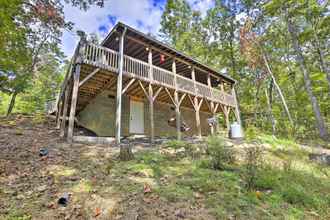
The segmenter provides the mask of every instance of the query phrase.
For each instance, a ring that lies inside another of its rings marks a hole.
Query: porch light
[[[146,51],[149,51],[149,49],[150,48],[146,47]]]

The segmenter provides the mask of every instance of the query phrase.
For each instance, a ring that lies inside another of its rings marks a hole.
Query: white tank
[[[241,127],[239,123],[235,122],[232,125],[231,123],[230,130],[230,135],[231,133],[230,137],[234,139],[237,138],[243,138],[243,132]]]

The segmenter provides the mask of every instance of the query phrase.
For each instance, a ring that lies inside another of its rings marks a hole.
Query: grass
[[[181,141],[171,141],[160,147],[136,152],[132,161],[120,162],[115,155],[100,157],[98,151],[103,148],[92,147],[82,150],[80,155],[70,154],[76,156],[75,160],[64,164],[50,164],[43,170],[54,177],[54,184],[61,185],[60,192],[72,192],[74,199],[84,206],[88,203],[84,210],[88,210],[93,214],[95,207],[109,208],[108,202],[112,201],[114,212],[120,211],[119,206],[125,203],[123,210],[130,210],[129,201],[138,209],[158,209],[173,215],[172,207],[185,206],[185,211],[189,212],[194,207],[199,210],[205,210],[217,219],[330,219],[330,168],[311,162],[308,157],[308,153],[292,140],[278,139],[271,136],[259,134],[251,137],[247,143],[232,150],[220,137],[212,137],[199,144],[187,144]],[[32,203],[20,211],[20,201],[11,204],[5,217],[0,219],[17,220],[31,220],[35,210],[50,211],[45,207],[40,205],[42,199],[35,197],[28,199],[40,203]],[[263,146],[264,151],[262,163],[256,163],[250,167],[253,172],[247,172],[246,150],[241,150],[243,146],[256,147]],[[247,175],[253,175],[254,181],[251,187],[247,187]],[[150,193],[143,192],[147,184],[151,189]],[[98,203],[91,199],[91,195],[99,198]],[[72,177],[80,177],[74,181],[67,181]],[[144,199],[149,199],[150,203],[145,204]],[[152,206],[157,202],[160,207]],[[48,195],[43,200],[49,201]],[[0,189],[0,195],[4,194]]]
[[[272,158],[276,163],[266,162],[257,173],[255,187],[251,190],[245,189],[243,176],[244,164],[236,164],[234,169],[215,170],[206,164],[211,160],[205,153],[198,159],[193,159],[187,154],[168,155],[155,151],[138,152],[134,160],[126,163],[120,163],[114,168],[114,172],[119,169],[127,174],[139,175],[143,179],[154,179],[153,192],[169,202],[185,202],[189,204],[202,203],[219,219],[234,217],[238,219],[300,219],[305,218],[309,219],[318,218],[325,219],[330,218],[330,181],[324,172],[319,169],[318,165],[308,161],[306,154],[297,144],[290,140],[273,139],[268,136],[264,136],[258,139],[260,143],[272,145],[266,152],[265,158]],[[174,147],[167,143],[166,148],[180,149],[183,143],[173,142]],[[131,178],[127,185],[141,184],[137,188],[142,186],[141,182],[137,183]],[[328,173],[330,168],[324,168]]]

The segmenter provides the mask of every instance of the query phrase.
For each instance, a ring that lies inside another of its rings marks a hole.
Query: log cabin
[[[76,48],[60,91],[57,103],[57,124],[61,136],[66,136],[68,142],[83,140],[93,140],[99,142],[115,141],[118,145],[122,138],[132,135],[144,135],[149,136],[152,144],[156,137],[169,136],[175,136],[180,139],[184,136],[196,136],[200,137],[217,132],[218,125],[214,119],[218,113],[222,113],[227,129],[230,125],[230,112],[233,118],[240,124],[240,117],[235,90],[236,80],[211,68],[158,40],[135,29],[119,21],[99,46],[87,41],[85,37],[81,38]],[[74,129],[78,125],[93,131],[97,137],[82,137]]]

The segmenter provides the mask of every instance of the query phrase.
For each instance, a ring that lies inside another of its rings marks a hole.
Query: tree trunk
[[[11,97],[11,99],[8,107],[7,114],[6,116],[8,117],[11,113],[14,107],[17,94],[19,93],[15,90]]]
[[[122,161],[128,161],[134,159],[134,154],[133,156],[132,148],[131,144],[121,144],[120,146],[120,150],[119,159]]]
[[[329,87],[328,90],[329,98],[330,96],[330,69],[326,62],[325,61],[324,57],[325,57],[323,50],[322,50],[320,42],[315,32],[314,33],[314,45],[318,55],[319,63],[321,71],[325,73],[327,78],[328,86]]]
[[[263,59],[264,61],[268,72],[271,77],[276,89],[277,89],[277,90],[279,94],[284,107],[289,119],[292,126],[294,125],[293,122],[292,118],[287,105],[286,101],[282,92],[281,89],[277,83],[275,78],[271,70],[267,59],[265,54],[263,54]]]
[[[314,112],[320,137],[325,140],[328,138],[328,135],[324,120],[321,114],[320,108],[317,100],[313,93],[312,88],[309,70],[307,68],[305,60],[303,56],[301,48],[299,44],[297,36],[294,25],[291,20],[292,19],[288,18],[287,23],[288,30],[291,36],[292,40],[293,48],[295,52],[296,58],[296,60],[299,64],[301,70],[303,74],[305,86],[307,92]]]
[[[266,87],[265,91],[265,95],[267,100],[268,112],[269,116],[272,126],[272,135],[275,136],[276,130],[276,125],[274,117],[272,113],[271,93],[269,94],[268,95],[267,89]]]

